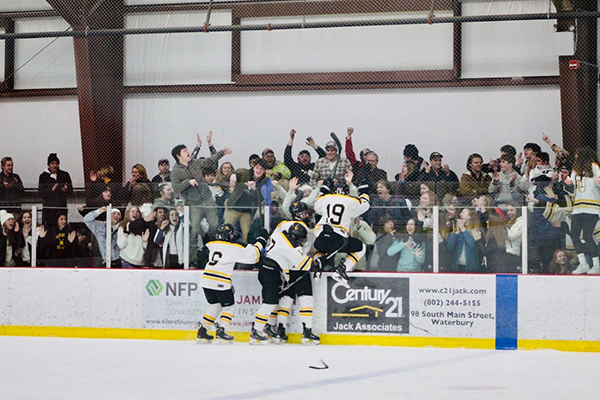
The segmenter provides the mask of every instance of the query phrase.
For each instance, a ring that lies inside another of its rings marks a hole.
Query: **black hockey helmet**
[[[334,193],[338,194],[347,195],[349,194],[349,188],[348,183],[347,185],[345,181],[341,181],[337,183],[336,182],[335,188],[333,192]]]
[[[309,209],[306,203],[299,201],[295,201],[290,205],[289,210],[290,213],[293,219],[297,220],[304,221],[309,218]]]
[[[239,239],[240,235],[233,225],[226,223],[228,224],[223,224],[217,229],[215,237],[219,240],[230,242],[235,242]]]
[[[288,230],[288,236],[292,239],[296,241],[299,245],[303,245],[306,241],[307,235],[307,231],[304,225],[299,223],[295,223],[289,227]]]

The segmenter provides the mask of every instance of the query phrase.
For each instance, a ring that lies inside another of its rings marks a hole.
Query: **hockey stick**
[[[309,368],[314,369],[321,370],[330,368],[329,367],[322,359],[318,360],[324,365],[320,366],[309,366]]]
[[[332,177],[334,180],[337,172],[337,168],[341,157],[342,148],[340,140],[334,132],[331,132],[330,135],[334,142],[335,142],[338,152],[338,157],[334,167]]]

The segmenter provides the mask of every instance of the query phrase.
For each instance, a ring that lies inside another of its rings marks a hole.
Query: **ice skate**
[[[600,265],[594,265],[592,268],[587,271],[587,274],[600,274]],[[574,271],[573,273],[575,273]]]
[[[258,332],[255,328],[253,323],[251,331],[250,339],[249,343],[252,345],[262,345],[270,343],[268,337],[261,332]]]
[[[303,326],[303,332],[302,339],[301,343],[307,345],[311,344],[314,345],[318,345],[320,342],[320,337],[313,333],[311,328],[307,328],[304,323]]]
[[[267,324],[264,329],[264,331],[267,335],[269,338],[273,338],[277,336],[277,329],[275,325]]]
[[[287,342],[288,338],[286,334],[285,328],[283,324],[279,324],[277,328],[277,332],[275,337],[274,338],[274,343],[279,344],[283,344]]]
[[[196,343],[199,344],[209,344],[213,342],[214,336],[209,334],[208,333],[207,329],[203,326],[201,326],[198,330],[197,335],[197,339]]]
[[[216,333],[217,340],[216,341],[217,344],[233,344],[234,342],[234,337],[226,333],[224,328],[215,323]]]
[[[349,281],[349,278],[346,272],[346,270],[344,262],[341,262],[335,269],[335,271],[339,276],[342,279],[347,282]]]
[[[591,270],[588,264],[586,263],[580,263],[579,266],[571,273],[574,274],[578,275],[581,274],[585,274],[589,272]]]

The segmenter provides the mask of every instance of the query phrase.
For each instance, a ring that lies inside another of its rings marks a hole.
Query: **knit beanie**
[[[14,216],[10,213],[9,213],[5,210],[0,210],[0,226],[3,226],[5,222],[11,218],[15,219],[14,218]]]
[[[58,157],[57,158],[57,153],[50,153],[47,160],[47,164],[48,166],[51,162],[56,161],[59,165],[60,163],[60,161]]]

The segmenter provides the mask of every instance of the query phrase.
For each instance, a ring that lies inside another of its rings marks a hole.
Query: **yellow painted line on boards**
[[[532,340],[520,339],[517,346],[519,350],[533,350],[550,349],[562,351],[583,352],[600,352],[600,341],[583,341],[561,340]]]

